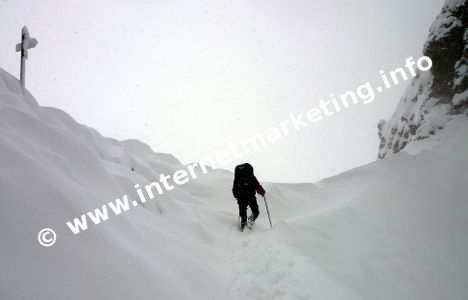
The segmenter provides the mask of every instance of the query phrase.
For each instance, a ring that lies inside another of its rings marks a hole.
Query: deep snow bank
[[[95,130],[79,124],[59,109],[40,107],[29,93],[22,94],[18,81],[0,68],[0,196],[1,200],[0,219],[0,262],[1,268],[0,299],[160,299],[217,298],[223,290],[224,263],[216,266],[218,254],[210,245],[210,238],[201,239],[206,232],[194,213],[200,202],[196,192],[204,188],[193,185],[167,193],[157,201],[147,202],[146,207],[138,207],[74,236],[66,226],[65,222],[126,194],[136,199],[134,184],[147,184],[163,172],[175,171],[183,165],[171,155],[155,153],[146,145],[138,141],[118,141],[103,137]],[[58,238],[56,244],[49,248],[39,246],[36,234],[45,226],[55,230]],[[175,213],[186,223],[180,224],[170,218]],[[180,198],[186,201],[182,206]]]
[[[302,274],[299,284],[310,291],[311,298],[324,299],[468,299],[468,236],[465,231],[468,226],[468,125],[468,118],[459,116],[447,123],[446,128],[430,138],[412,143],[410,149],[411,155],[405,152],[349,171],[322,181],[317,186],[309,185],[307,192],[303,189],[301,201],[296,186],[281,185],[277,187],[280,196],[274,202],[287,202],[291,199],[297,203],[297,210],[278,217],[283,220],[276,224],[274,235],[279,244],[287,244],[299,263],[289,272]]]

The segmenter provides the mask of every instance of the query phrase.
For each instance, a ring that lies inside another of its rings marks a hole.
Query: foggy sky
[[[96,1],[82,0],[50,1],[15,1],[0,2],[0,67],[19,77],[19,54],[14,52],[15,44],[19,42],[21,26],[27,25],[31,36],[39,40],[38,46],[30,51],[27,66],[27,87],[41,105],[57,107],[67,112],[79,122],[95,128],[104,135],[119,139],[135,138],[147,143],[157,152],[171,153],[185,163],[214,155],[218,151],[226,148],[228,143],[240,141],[288,119],[288,114],[303,112],[331,93],[337,94],[355,89],[364,82],[378,80],[380,70],[388,71],[403,65],[408,56],[419,57],[430,26],[442,7],[443,1],[363,1],[279,1],[275,0],[239,1],[146,1],[138,0]],[[248,161],[253,164],[259,179],[283,182],[312,182],[376,160],[379,140],[376,126],[379,120],[389,118],[408,84],[406,82],[377,96],[373,103],[357,105],[291,135],[257,152],[224,167],[230,169],[238,162]]]

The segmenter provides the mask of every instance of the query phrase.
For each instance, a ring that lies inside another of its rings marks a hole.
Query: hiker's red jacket
[[[256,184],[256,189],[257,193],[261,195],[262,196],[266,195],[265,194],[265,190],[264,189],[255,176],[254,177]]]

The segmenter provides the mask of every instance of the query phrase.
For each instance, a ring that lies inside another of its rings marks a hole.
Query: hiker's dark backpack
[[[253,167],[248,163],[244,163],[235,167],[235,174],[233,187],[232,191],[234,197],[238,199],[241,198],[250,198],[256,194],[256,181],[254,177]]]

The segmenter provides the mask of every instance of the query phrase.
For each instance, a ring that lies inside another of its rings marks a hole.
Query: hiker
[[[259,214],[259,209],[255,195],[258,192],[261,196],[265,196],[265,191],[254,175],[253,168],[248,162],[235,167],[234,181],[232,190],[234,198],[236,198],[239,206],[239,215],[241,220],[240,229],[242,232],[246,225],[251,229]],[[252,213],[247,219],[247,207],[250,207]]]

